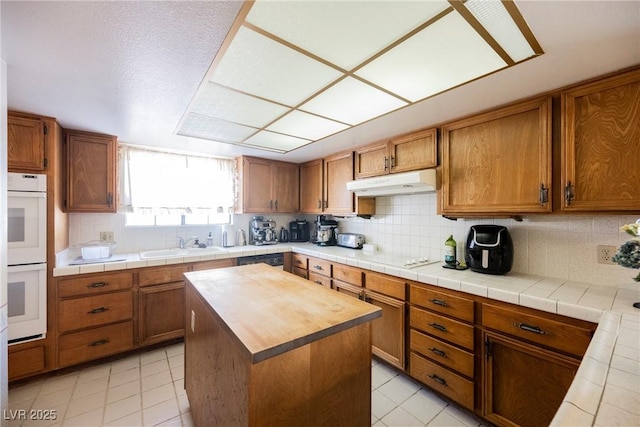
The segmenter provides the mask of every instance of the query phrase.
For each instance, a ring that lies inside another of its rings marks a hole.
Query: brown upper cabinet
[[[117,137],[109,135],[73,130],[66,130],[67,195],[66,200],[66,206],[67,212],[104,213],[116,213],[116,169]]]
[[[338,154],[324,158],[324,184],[323,211],[332,214],[352,214],[354,210],[355,199],[354,194],[346,189],[346,183],[353,180],[354,176],[353,162],[354,156],[353,152],[347,152]]]
[[[551,212],[551,166],[552,162],[551,113],[552,104],[551,97],[545,96],[522,102],[444,125],[442,129],[442,182],[439,214],[455,216],[496,215]]]
[[[429,168],[437,166],[437,129],[433,128],[413,133],[386,141],[368,145],[355,149],[355,179]]]
[[[7,147],[8,169],[11,172],[44,172],[46,167],[45,146],[45,135],[47,130],[44,121],[36,117],[27,116],[23,116],[18,113],[8,112],[7,123]]]
[[[562,161],[561,178],[563,193],[561,209],[565,211],[640,211],[640,168],[637,163],[640,158],[640,68],[635,70],[568,89],[562,92]]]
[[[240,192],[237,209],[237,213],[293,213],[298,212],[299,187],[298,164],[245,156],[237,158],[239,174],[241,182],[238,188]]]
[[[314,160],[300,165],[300,213],[316,214],[349,215],[370,216],[375,213],[375,198],[355,198],[354,194],[346,189],[346,183],[353,180],[354,152],[343,152],[321,159]]]
[[[323,183],[324,159],[317,159],[300,165],[300,202],[299,211],[302,213],[318,214],[323,212]]]

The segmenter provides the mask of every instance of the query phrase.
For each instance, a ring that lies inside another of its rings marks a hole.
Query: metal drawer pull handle
[[[314,268],[318,270],[323,270],[323,267],[319,265],[315,265]]]
[[[536,333],[541,335],[545,335],[546,333],[538,327],[536,326],[532,326],[522,323],[514,323],[514,326],[516,326],[523,330],[530,332]]]
[[[434,328],[443,332],[446,332],[447,330],[445,326],[435,323],[431,323],[428,325]]]
[[[101,288],[106,286],[108,284],[105,282],[95,282],[88,285],[86,286],[89,288]]]
[[[430,301],[435,304],[438,305],[445,307],[449,306],[448,305],[446,301],[437,299],[433,298],[435,299],[431,299]]]
[[[95,341],[89,344],[88,346],[94,347],[106,344],[110,342],[110,340],[108,339],[100,339],[102,340]]]
[[[429,350],[437,355],[442,357],[444,358],[448,357],[446,355],[446,352],[438,349],[436,348],[430,348]]]
[[[448,386],[446,380],[434,374],[432,374],[428,376],[430,378],[442,385],[444,386]]]
[[[104,312],[105,312],[109,309],[106,307],[98,307],[100,308],[96,308],[88,312],[88,314],[98,314]]]
[[[320,280],[316,280],[315,283],[321,285],[322,285],[322,282]]]

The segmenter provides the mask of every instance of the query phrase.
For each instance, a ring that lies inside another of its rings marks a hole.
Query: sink
[[[164,258],[171,257],[180,257],[198,255],[206,255],[222,251],[224,249],[217,247],[207,247],[205,248],[189,248],[179,249],[181,248],[164,249],[145,251],[139,253],[140,258],[143,259]]]

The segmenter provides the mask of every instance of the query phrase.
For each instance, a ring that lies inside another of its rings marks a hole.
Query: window
[[[121,175],[121,200],[120,211],[126,213],[126,226],[162,226],[222,224],[229,223],[233,212],[235,164],[234,160],[152,151],[121,145],[120,149]]]

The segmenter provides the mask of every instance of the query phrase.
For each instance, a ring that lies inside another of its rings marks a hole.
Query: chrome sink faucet
[[[182,237],[178,235],[178,245],[180,249],[185,249],[190,241],[194,240],[194,247],[202,247],[198,240],[198,236],[194,236],[186,240]]]

